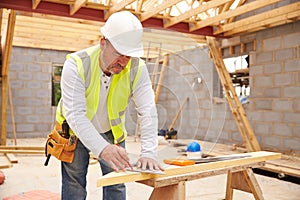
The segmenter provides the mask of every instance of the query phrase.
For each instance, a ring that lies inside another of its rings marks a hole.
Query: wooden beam
[[[185,185],[185,181],[183,181],[177,184],[165,186],[164,187],[154,188],[153,192],[152,192],[150,197],[149,200],[160,200],[164,199],[179,200],[186,200],[186,194]]]
[[[239,28],[251,25],[254,27],[259,27],[260,22],[269,19],[274,18],[278,16],[285,15],[283,14],[289,13],[300,10],[300,4],[299,2],[295,2],[297,3],[287,5],[282,7],[278,8],[268,11],[252,16],[242,19],[238,21],[220,26],[218,30],[214,32],[214,34],[218,34],[235,29],[239,29]]]
[[[141,12],[143,5],[145,0],[139,0],[135,2],[137,3],[135,11],[137,12]]]
[[[155,93],[155,103],[157,104],[159,97],[162,85],[163,85],[163,81],[165,72],[166,72],[167,66],[169,59],[169,55],[167,54],[165,55],[164,56],[162,66],[161,72],[160,73],[157,87]],[[160,57],[156,58],[159,59],[159,58]]]
[[[228,167],[235,167],[245,165],[253,164],[264,161],[268,160],[279,159],[281,158],[281,154],[272,152],[258,151],[260,152],[255,152],[240,154],[232,154],[235,155],[243,155],[250,156],[242,158],[230,160],[198,164],[181,167],[179,166],[170,166],[165,169],[165,175],[158,175],[125,171],[127,172],[113,172],[108,174],[101,177],[97,180],[97,187],[110,185],[129,182],[145,180],[155,178],[162,178],[174,176],[175,180],[177,175],[181,175],[193,173],[198,172],[203,172],[207,171],[218,170]]]
[[[109,9],[109,6],[105,6],[101,4],[92,3],[88,3],[84,6],[77,12],[73,15],[70,15],[69,8],[69,4],[64,4],[51,2],[41,1],[39,5],[36,9],[32,9],[32,0],[18,0],[17,3],[10,0],[0,0],[0,8],[4,8],[13,9],[20,11],[25,11],[35,13],[41,13],[73,18],[97,21],[103,22],[105,21],[104,17],[104,13]],[[189,23],[185,22],[181,22],[170,27],[167,29],[183,33],[189,33],[197,35],[212,35],[212,27],[207,27],[191,32],[189,30]],[[142,23],[145,28],[149,27],[153,28],[157,27],[158,28],[163,28],[163,20],[164,20],[163,16],[154,17],[150,18]],[[140,14],[133,11],[131,11],[135,14]]]
[[[0,8],[0,31],[1,29],[0,34],[0,42],[1,48],[0,49],[1,53],[0,51],[0,56],[4,56],[2,54],[2,23],[3,25],[2,21],[4,20],[4,16],[3,18],[4,14],[3,10],[5,9]],[[0,67],[1,72],[0,70],[0,76],[2,73],[2,71]]]
[[[173,120],[171,124],[172,125],[170,125],[168,130],[171,131],[174,127],[176,122],[182,111],[185,104],[188,100],[190,98],[186,97],[184,100],[184,101],[177,112],[176,115]]]
[[[15,154],[8,153],[6,154],[5,155],[10,162],[11,163],[18,163],[18,159],[13,155]]]
[[[298,16],[300,16],[296,14],[299,13],[300,7],[300,2],[296,2],[296,3],[285,6],[268,11],[260,14],[243,19],[232,23],[221,26],[220,27],[214,34],[219,34],[227,31],[227,35],[231,33],[234,34],[248,30],[255,29],[262,26],[266,26],[270,24],[284,20],[293,18]]]
[[[9,154],[45,154],[45,150],[10,150],[0,149],[0,153]]]
[[[113,5],[110,9],[106,11],[106,13],[104,17],[105,20],[107,20],[109,16],[115,12],[118,12],[119,11],[128,5],[134,2],[136,0],[122,0],[124,1],[120,1],[119,3]]]
[[[2,100],[2,104],[1,108],[2,112],[1,114],[2,118],[1,124],[2,122],[1,131],[1,138],[0,142],[1,146],[6,144],[7,124],[7,112],[8,92],[8,72],[10,61],[10,56],[11,52],[14,33],[15,24],[16,20],[16,12],[15,10],[11,10],[8,19],[8,21],[5,33],[5,38],[3,38],[2,49],[2,79],[2,95],[1,93]]]
[[[14,141],[14,145],[17,145],[17,136],[16,129],[15,118],[14,109],[12,97],[12,93],[11,89],[10,80],[8,76],[7,79],[8,91],[9,97],[9,101],[11,116],[11,121],[13,129]]]
[[[226,24],[229,23],[233,22],[235,18],[236,17],[232,17],[226,20]],[[238,7],[239,7],[244,4],[246,0],[239,0],[239,2],[237,6]]]
[[[7,155],[0,155],[0,169],[2,169],[9,168],[13,166],[6,156]]]
[[[196,172],[189,174],[187,174],[177,175],[175,180],[169,177],[163,178],[165,177],[154,179],[149,179],[137,182],[142,183],[155,188],[160,187],[162,187],[173,184],[176,184],[182,181],[190,181],[199,179],[223,174],[227,174],[229,170],[230,171],[239,171],[244,170],[248,168],[259,168],[264,166],[266,162],[264,161],[262,162],[258,162],[254,164],[253,163],[245,165],[232,167],[226,167],[221,169],[202,171]]]
[[[39,151],[45,150],[45,147],[33,146],[8,146],[0,145],[0,150],[41,150]]]
[[[255,199],[258,200],[264,200],[261,188],[260,187],[251,168],[249,168],[242,171],[235,172],[229,171],[228,172],[226,190],[226,200],[232,200],[233,196],[233,189],[235,189],[250,193],[252,193]]]
[[[253,32],[256,32],[262,30],[267,29],[285,24],[291,23],[300,19],[300,11],[296,11],[294,12],[289,13],[282,15],[284,16],[279,16],[277,17],[268,19],[261,21],[257,24],[252,24],[253,26],[250,25],[248,28],[242,27],[244,28],[234,29],[232,30],[224,33],[224,36],[228,36],[246,34]]]
[[[70,5],[70,15],[74,15],[87,1],[88,0],[75,0],[74,4],[72,5]]]
[[[144,21],[157,14],[163,10],[165,10],[167,8],[177,4],[179,2],[183,0],[170,0],[168,1],[163,1],[163,3],[155,7],[155,8],[153,7],[147,11],[141,14],[140,17],[140,21]]]
[[[215,1],[210,1],[205,4],[200,5],[196,8],[192,9],[191,10],[184,13],[178,16],[173,17],[166,21],[166,23],[164,23],[164,27],[169,27],[175,24],[195,15],[206,11],[212,8],[214,8],[218,6],[222,5],[232,0],[213,0]]]
[[[32,0],[32,9],[36,9],[39,4],[41,1],[42,0]]]
[[[244,109],[237,95],[230,76],[226,68],[218,47],[216,40],[212,37],[207,37],[207,42],[210,50],[210,54],[213,58],[218,74],[224,88],[224,92],[226,93],[226,98],[232,112],[238,128],[241,134],[247,150],[250,151],[260,151],[260,146],[256,138],[253,130],[248,119]]]
[[[146,10],[145,11],[149,10],[154,7],[155,7],[155,5],[157,2],[157,0],[145,0],[145,2],[143,4],[142,10]]]
[[[282,0],[269,0],[267,1],[255,1],[236,8],[237,9],[231,10],[230,10],[214,17],[211,17],[201,21],[194,24],[191,24],[190,31],[194,31],[200,28],[201,28],[212,25],[213,24],[218,23],[223,20],[240,15],[257,9],[280,1]]]

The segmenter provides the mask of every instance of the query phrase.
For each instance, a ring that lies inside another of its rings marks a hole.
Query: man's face
[[[101,39],[100,43],[101,45],[101,57],[102,69],[111,73],[112,74],[118,74],[125,68],[127,64],[131,57],[123,55],[117,52],[110,42],[106,39]]]

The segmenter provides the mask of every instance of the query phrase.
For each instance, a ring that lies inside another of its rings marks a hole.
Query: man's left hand
[[[143,170],[149,169],[150,170],[160,170],[164,171],[164,170],[159,164],[157,161],[151,158],[146,157],[142,157],[137,161],[136,166],[137,168],[141,168]]]

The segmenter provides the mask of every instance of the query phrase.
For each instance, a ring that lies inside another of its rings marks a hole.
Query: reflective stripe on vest
[[[115,139],[114,143],[118,143],[122,141],[126,138],[127,134],[125,127],[125,111],[128,105],[129,98],[137,83],[140,78],[141,72],[141,67],[145,66],[145,64],[141,59],[137,58],[131,58],[127,65],[121,73],[113,75],[111,82],[110,89],[108,95],[108,102],[107,100],[109,122]],[[87,110],[86,115],[88,119],[92,120],[98,109],[98,105],[100,92],[100,88],[101,80],[100,82],[101,74],[99,64],[99,58],[100,50],[99,45],[97,45],[81,51],[74,53],[68,55],[67,58],[72,58],[76,62],[78,71],[79,74],[85,84],[86,90],[85,94],[86,98]],[[65,117],[63,106],[62,107],[62,113],[60,112],[59,105],[56,114],[57,121],[61,124],[64,120],[64,115]]]

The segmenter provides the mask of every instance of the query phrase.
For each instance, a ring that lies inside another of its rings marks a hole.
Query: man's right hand
[[[132,167],[129,161],[129,157],[128,157],[125,149],[124,148],[117,145],[111,144],[107,145],[100,154],[100,158],[104,159],[111,167],[114,171],[119,172],[119,170],[124,171],[126,167],[127,168],[132,168]]]

